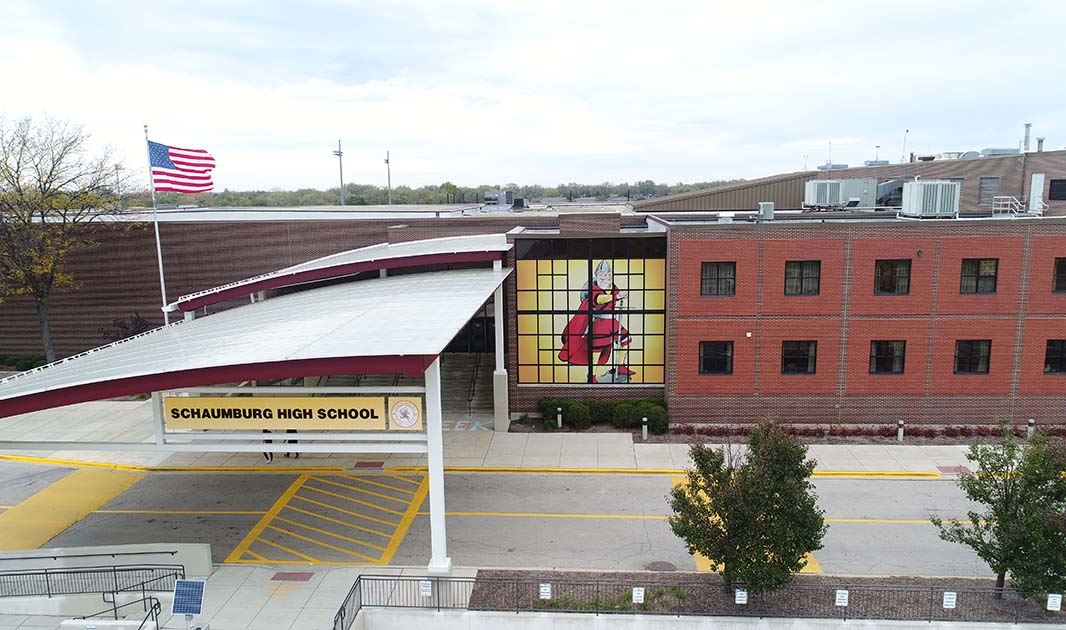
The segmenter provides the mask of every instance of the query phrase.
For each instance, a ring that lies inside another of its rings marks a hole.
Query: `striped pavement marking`
[[[226,559],[226,563],[325,564],[382,566],[389,564],[406,535],[428,492],[428,477],[420,474],[384,475],[376,474],[305,475],[300,476],[280,497]]]

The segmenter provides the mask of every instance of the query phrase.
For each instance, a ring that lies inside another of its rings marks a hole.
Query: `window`
[[[1047,374],[1062,374],[1066,373],[1066,340],[1048,340],[1047,343],[1044,372]]]
[[[785,295],[818,295],[820,288],[820,261],[814,260],[812,261],[787,261],[785,276]]]
[[[989,364],[991,340],[958,340],[956,344],[955,361],[955,373],[962,373],[985,374],[989,372]]]
[[[875,294],[908,294],[911,265],[911,260],[877,260],[875,268]]]
[[[900,374],[904,373],[905,341],[871,341],[869,373],[884,374]]]
[[[736,262],[703,262],[701,273],[701,295],[735,295]]]
[[[782,341],[782,374],[815,374],[817,345],[817,341]]]
[[[993,198],[999,193],[999,177],[981,177],[979,180],[979,194],[978,201],[979,205],[991,206],[993,202]]]
[[[1053,291],[1057,292],[1066,292],[1066,258],[1056,258],[1055,262]]]
[[[1049,184],[1049,190],[1048,199],[1052,201],[1061,201],[1066,200],[1066,179],[1052,179]]]
[[[987,294],[996,292],[996,281],[998,266],[998,259],[963,259],[962,264],[960,292],[966,294]]]
[[[701,374],[731,374],[733,370],[733,341],[701,341],[699,348],[699,370]]]

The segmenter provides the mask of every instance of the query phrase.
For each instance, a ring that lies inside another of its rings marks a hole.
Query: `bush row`
[[[44,357],[34,356],[0,355],[0,369],[5,369],[18,371],[22,371],[45,365],[46,361]]]
[[[669,430],[669,419],[664,400],[660,397],[634,401],[612,401],[592,400],[580,401],[569,399],[543,399],[538,404],[538,411],[543,415],[545,430],[557,430],[557,410],[562,409],[563,426],[578,430],[585,430],[594,424],[610,424],[621,429],[637,429],[641,427],[643,418],[648,417],[649,432],[656,434],[666,434]]]
[[[827,426],[785,426],[784,429],[791,435],[806,437],[825,437],[829,436],[850,437],[895,437],[897,433],[896,426],[882,426],[831,425]],[[974,425],[936,427],[932,426],[906,426],[905,437],[990,437],[999,435],[998,427],[993,425]],[[682,435],[697,435],[717,437],[728,436],[747,436],[753,427],[746,425],[719,425],[681,424],[674,427],[672,432]],[[1059,426],[1045,427],[1037,427],[1052,436],[1066,436],[1066,427]],[[1022,438],[1026,435],[1027,429],[1023,426],[1014,428],[1015,435]]]

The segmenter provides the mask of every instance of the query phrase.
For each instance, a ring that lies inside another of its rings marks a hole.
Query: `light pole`
[[[338,147],[336,151],[333,151],[333,155],[338,156],[340,183],[339,195],[340,205],[342,208],[345,204],[344,193],[343,166],[343,152],[341,146],[341,140],[338,140]]]
[[[121,191],[121,181],[120,174],[121,166],[117,162],[114,166],[115,170],[116,184],[115,190],[116,194],[116,200],[119,210],[123,209],[122,208]]]
[[[909,133],[909,129],[906,129],[903,139],[903,152],[901,158],[901,163],[907,163],[907,155],[906,151],[907,137]]]
[[[386,156],[384,162],[387,168],[387,177],[388,205],[392,205],[391,192],[391,172],[390,153],[387,149]]]

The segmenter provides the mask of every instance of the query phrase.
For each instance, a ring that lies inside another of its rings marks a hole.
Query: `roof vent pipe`
[[[1032,123],[1025,123],[1024,127],[1025,127],[1024,137],[1023,144],[1023,151],[1028,153],[1030,146],[1030,134]]]
[[[1045,137],[1038,137],[1036,138],[1037,144],[1037,152],[1043,152],[1043,146],[1045,139]]]

